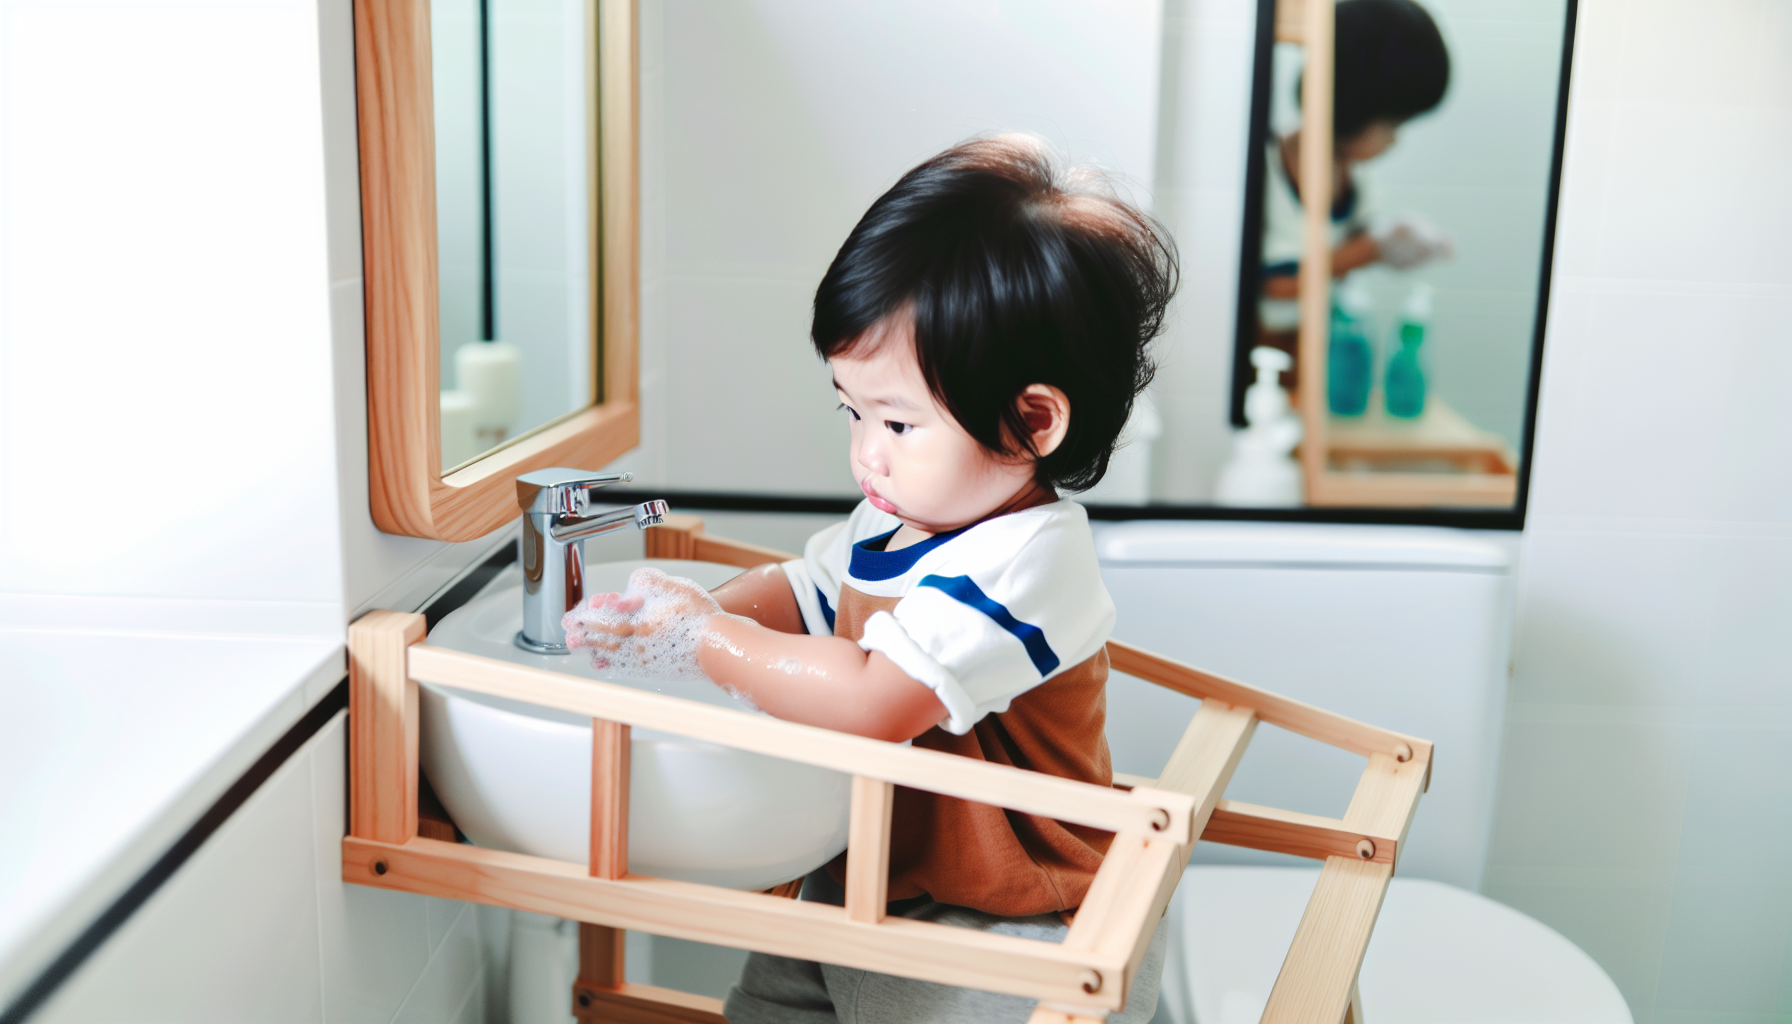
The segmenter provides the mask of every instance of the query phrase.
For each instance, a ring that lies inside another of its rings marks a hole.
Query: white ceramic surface
[[[638,728],[633,732],[629,833],[630,872],[743,889],[762,889],[802,876],[845,850],[850,782],[843,774]],[[579,862],[588,860],[591,740],[589,720],[573,714],[429,684],[422,688],[422,769],[456,823],[478,845]],[[514,568],[492,582],[485,594],[445,617],[429,635],[429,644],[644,689],[709,705],[740,708],[740,704],[709,682],[646,681],[602,676],[582,652],[553,657],[522,651],[511,642],[521,620],[520,578]],[[711,563],[645,560],[587,566],[588,592],[620,591],[632,569],[648,564],[713,588],[741,570]]]
[[[1396,877],[1391,883],[1359,979],[1365,1017],[1380,1024],[1632,1024],[1632,1015],[1614,983],[1585,952],[1545,925],[1503,904],[1443,883]],[[1313,887],[1318,869],[1198,864],[1187,871],[1172,904],[1170,942],[1161,997],[1173,1021],[1207,1024],[1257,1024]]]

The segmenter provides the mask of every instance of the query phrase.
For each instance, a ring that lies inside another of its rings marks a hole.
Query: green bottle
[[[1420,283],[1414,285],[1408,296],[1395,330],[1394,342],[1397,346],[1388,359],[1384,381],[1385,412],[1394,417],[1415,418],[1422,413],[1425,405],[1427,384],[1420,357],[1420,350],[1426,336],[1432,311],[1432,288],[1427,284]]]
[[[1366,320],[1372,304],[1368,294],[1359,285],[1346,281],[1334,290],[1327,361],[1328,371],[1327,392],[1329,409],[1334,415],[1353,416],[1362,414],[1367,409],[1373,378],[1372,356]]]

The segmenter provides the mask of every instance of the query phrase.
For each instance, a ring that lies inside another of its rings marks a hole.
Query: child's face
[[[912,325],[904,317],[891,317],[849,355],[829,360],[838,394],[849,415],[851,435],[851,467],[856,482],[875,507],[926,533],[944,532],[974,523],[1007,503],[1031,483],[1035,466],[1030,458],[998,459],[971,437],[933,396],[918,368],[912,338]]]
[[[1339,143],[1340,155],[1347,161],[1353,163],[1371,160],[1381,155],[1391,148],[1397,140],[1398,122],[1376,121],[1356,135]]]

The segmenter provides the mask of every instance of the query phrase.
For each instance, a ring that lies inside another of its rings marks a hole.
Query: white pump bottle
[[[1219,505],[1246,507],[1291,507],[1303,504],[1303,483],[1299,465],[1291,456],[1303,433],[1303,424],[1292,409],[1287,393],[1278,383],[1277,374],[1292,368],[1292,357],[1277,349],[1261,346],[1252,350],[1250,359],[1257,372],[1256,380],[1247,390],[1244,402],[1247,427],[1234,433],[1234,451],[1217,479],[1215,501]]]

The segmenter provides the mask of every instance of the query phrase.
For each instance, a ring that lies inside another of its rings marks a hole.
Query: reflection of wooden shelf
[[[1308,483],[1307,504],[1311,506],[1350,507],[1434,507],[1441,506],[1510,509],[1516,501],[1517,477],[1512,474],[1465,472],[1444,473],[1330,470],[1313,476]]]
[[[1464,507],[1510,509],[1517,497],[1516,456],[1502,436],[1475,426],[1444,402],[1432,397],[1422,415],[1409,421],[1387,415],[1377,393],[1364,415],[1353,417],[1326,416],[1321,441],[1324,458],[1310,458],[1303,443],[1301,460],[1306,468],[1306,503],[1310,506],[1347,507]]]
[[[1428,507],[1437,506],[1510,508],[1516,499],[1516,457],[1502,437],[1477,427],[1434,395],[1421,416],[1408,421],[1387,415],[1377,393],[1364,414],[1356,417],[1327,416],[1325,469],[1308,477],[1308,504],[1318,506]]]
[[[1327,445],[1332,466],[1340,469],[1379,468],[1392,464],[1435,463],[1440,468],[1509,475],[1515,473],[1517,458],[1501,435],[1476,427],[1437,396],[1430,397],[1421,416],[1409,420],[1387,415],[1379,393],[1372,395],[1367,412],[1355,417],[1328,416]]]

